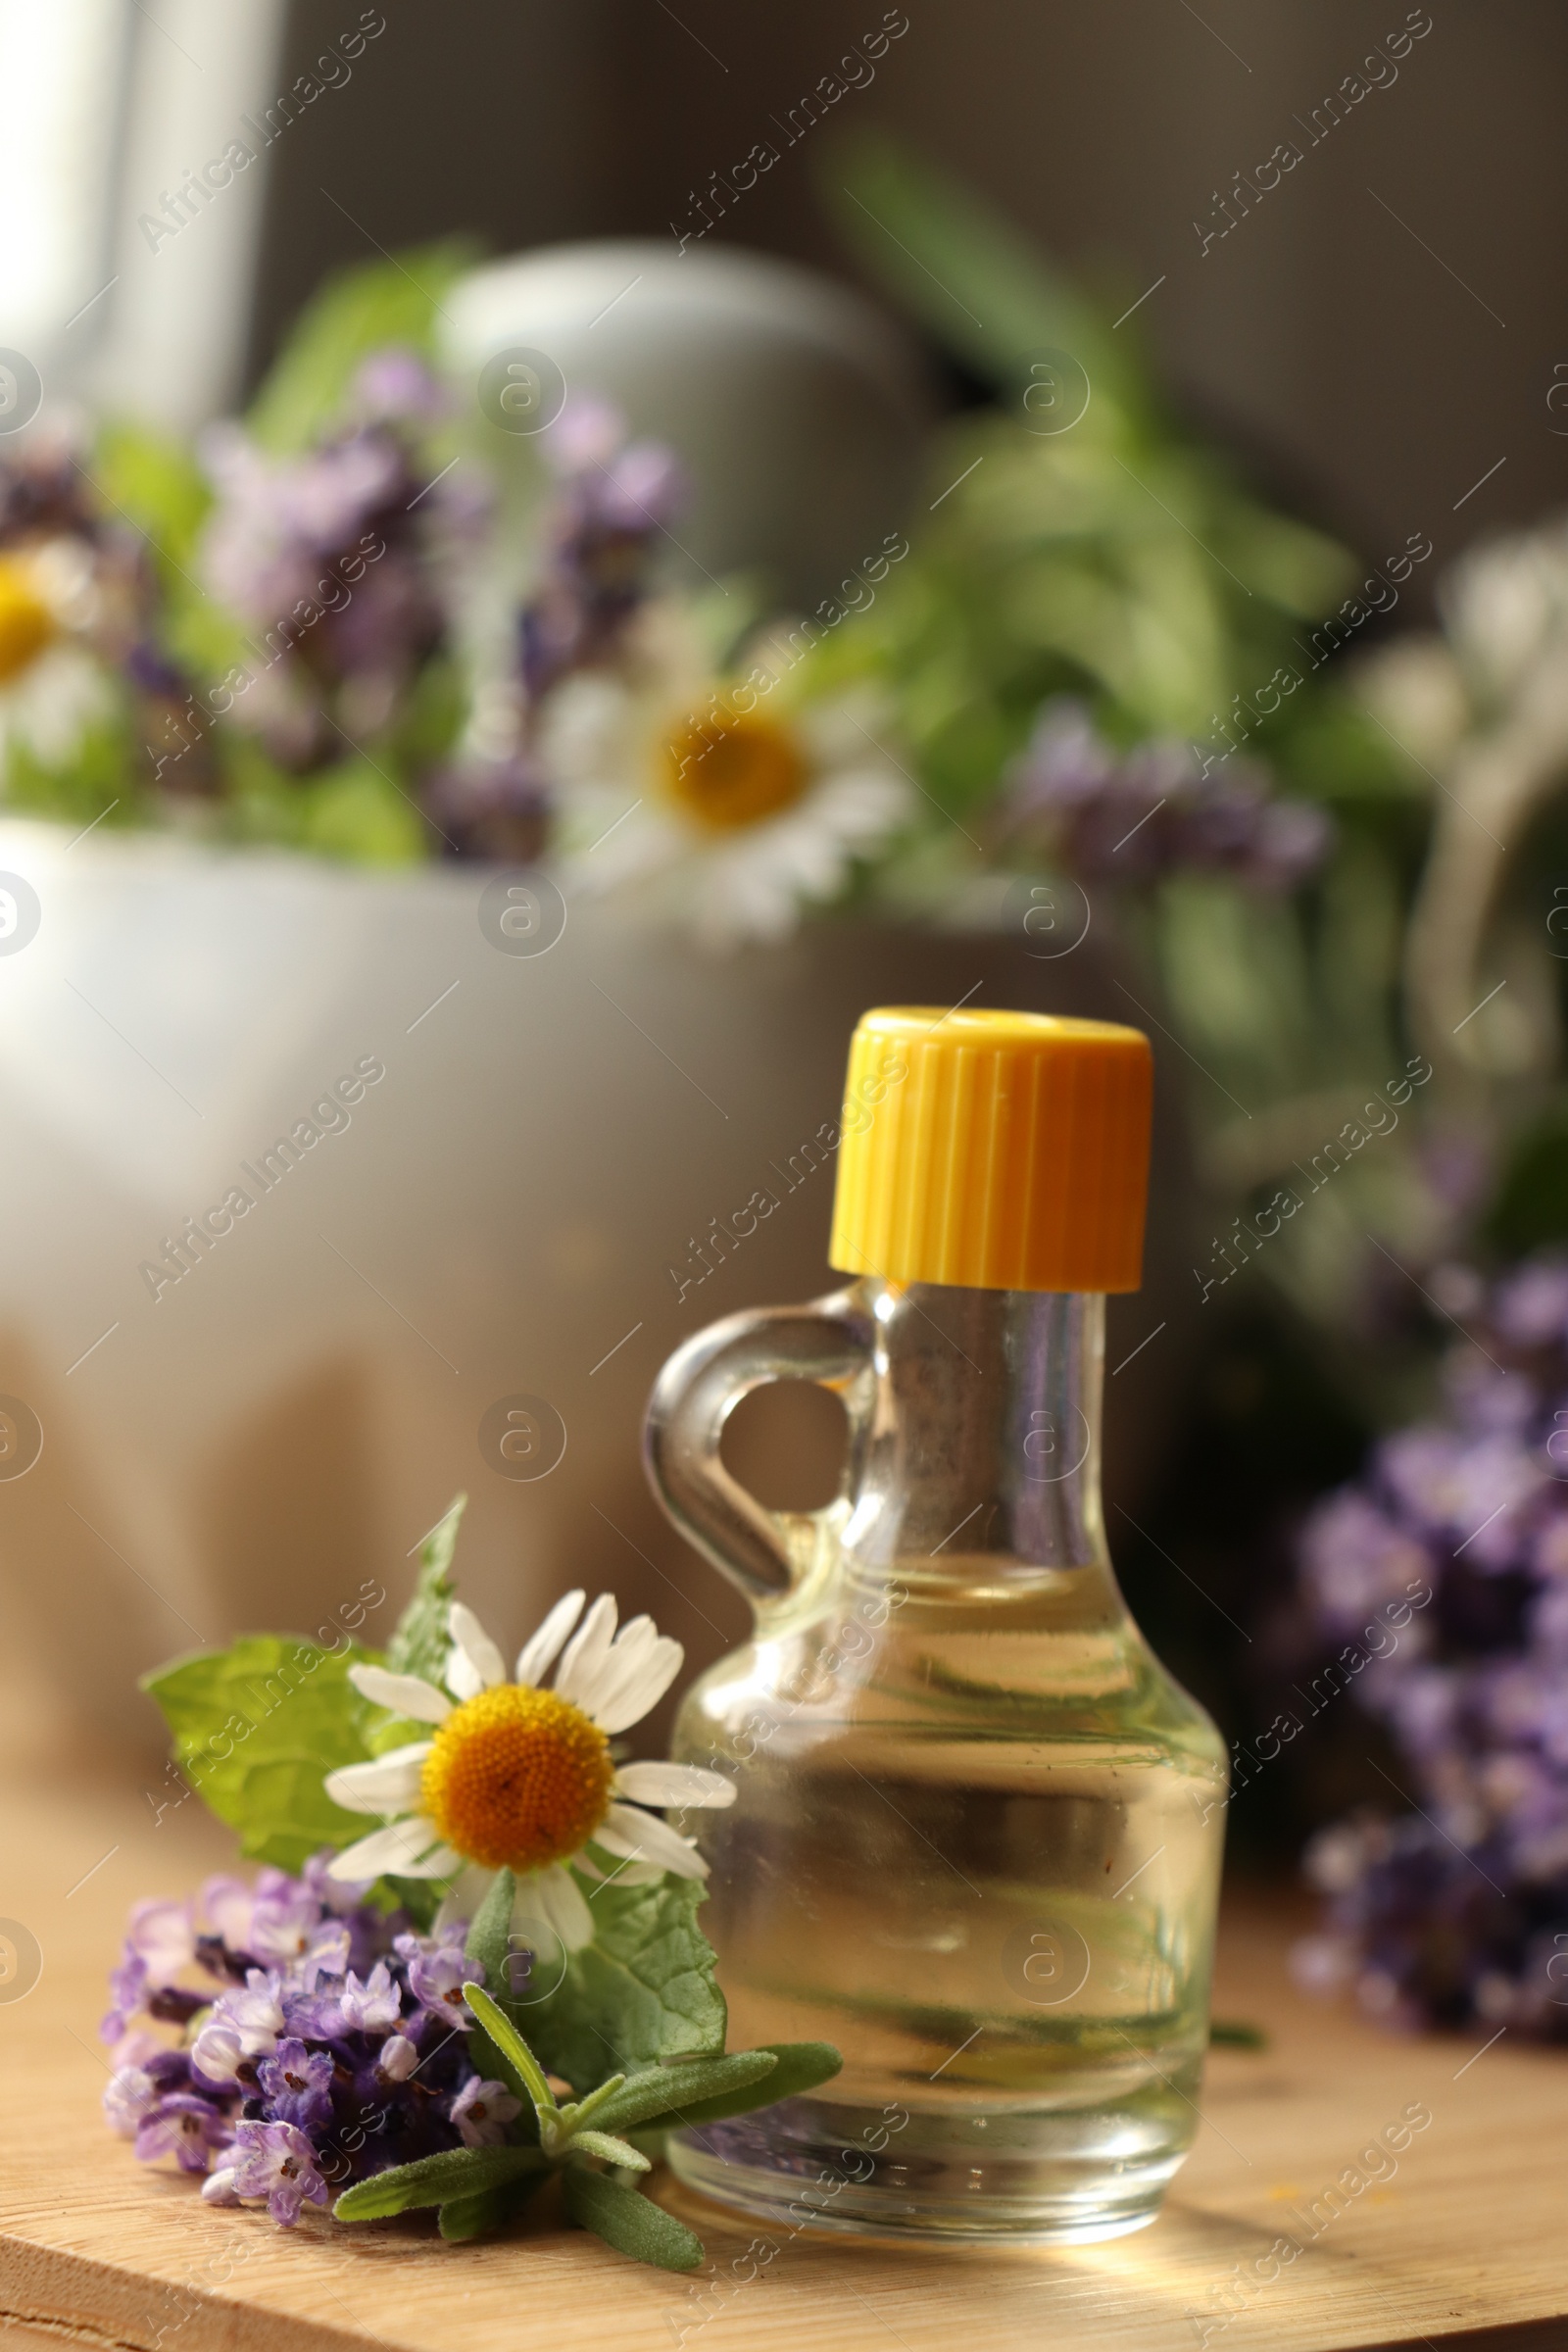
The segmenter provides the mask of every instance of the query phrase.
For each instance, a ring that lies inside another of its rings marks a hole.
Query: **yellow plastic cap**
[[[834,1268],[856,1275],[987,1289],[1117,1293],[1140,1287],[1151,1134],[1152,1056],[1145,1034],[1121,1025],[1021,1012],[903,1006],[871,1009],[859,1021],[851,1045],[829,1257]]]

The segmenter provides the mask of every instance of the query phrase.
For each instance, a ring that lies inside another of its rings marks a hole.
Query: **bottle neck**
[[[875,1399],[854,1513],[844,1532],[844,1548],[863,1564],[944,1582],[1026,1584],[1034,1571],[1108,1567],[1101,1501],[1100,1457],[1104,1300],[1100,1295],[1009,1292],[869,1280],[860,1287],[875,1329]]]

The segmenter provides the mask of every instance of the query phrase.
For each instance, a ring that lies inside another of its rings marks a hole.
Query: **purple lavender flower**
[[[521,2112],[521,2102],[499,2081],[482,2080],[476,2075],[470,2078],[450,2105],[451,2120],[458,2127],[465,2144],[470,2147],[498,2145],[505,2140],[505,2127]]]
[[[204,1884],[198,1910],[222,1944],[233,1952],[250,1953],[250,1923],[258,1890],[234,1875],[217,1875]]]
[[[165,1900],[149,1900],[134,1905],[125,1936],[125,1950],[146,1962],[148,1985],[154,1990],[172,1984],[195,1956],[195,1936],[190,1904]]]
[[[277,1965],[295,1962],[308,1951],[321,1920],[321,1905],[306,1887],[281,1873],[267,1872],[259,1882],[249,1920],[248,1947],[259,1962]]]
[[[335,2070],[332,2056],[324,2051],[309,2051],[302,2040],[287,2037],[279,2043],[275,2057],[262,2060],[258,2067],[261,2094],[267,2103],[270,2120],[291,2124],[304,2132],[316,2132],[332,2121],[331,2091]]]
[[[86,432],[74,422],[44,417],[27,433],[0,443],[0,548],[59,536],[92,538],[103,523],[89,489],[86,467],[91,454]]]
[[[569,402],[542,440],[544,454],[557,472],[559,487],[547,527],[549,558],[541,588],[521,618],[521,676],[531,698],[538,698],[571,670],[612,660],[650,589],[658,551],[688,493],[685,475],[672,450],[654,442],[624,443],[624,423],[611,404],[593,400]]]
[[[488,858],[499,862],[526,864],[536,861],[544,848],[550,805],[550,790],[535,760],[518,750],[499,757],[459,756],[437,768],[422,787],[421,802],[449,856]]]
[[[104,2112],[111,2129],[123,2137],[134,2138],[140,2126],[159,2101],[159,2091],[152,2078],[142,2066],[126,2064],[117,2068],[103,2095]]]
[[[1407,2024],[1497,2021],[1548,2038],[1568,2039],[1568,1984],[1548,1985],[1544,1969],[1568,1979],[1568,1258],[1547,1253],[1488,1286],[1465,1269],[1446,1268],[1436,1280],[1477,1333],[1445,1366],[1445,1416],[1396,1433],[1375,1447],[1359,1485],[1325,1498],[1308,1520],[1300,1544],[1301,1590],[1328,1640],[1353,1636],[1361,1609],[1396,1619],[1398,1585],[1418,1583],[1434,1595],[1392,1653],[1358,1677],[1355,1700],[1384,1721],[1421,1813],[1391,1822],[1370,1814],[1322,1835],[1308,1864],[1329,1898],[1328,1931],[1302,1953],[1301,1969],[1319,1983],[1341,1974],[1375,2012]]]
[[[449,413],[452,405],[447,389],[418,355],[406,347],[390,346],[367,359],[356,375],[350,403],[366,423],[430,423]]]
[[[141,2009],[148,1980],[147,1962],[138,1955],[127,1951],[110,1975],[111,2007],[100,2022],[100,2037],[106,2041],[118,2043],[129,2030],[130,2021]]]
[[[466,2032],[474,2022],[463,1998],[462,1986],[466,1982],[484,1983],[483,1966],[466,1959],[461,1939],[423,1938],[409,1935],[397,1937],[395,1948],[407,1965],[410,1989],[420,2006]]]
[[[235,721],[259,734],[279,763],[303,771],[345,757],[346,743],[393,726],[419,670],[447,636],[449,553],[473,529],[474,503],[461,475],[429,471],[417,450],[417,432],[440,403],[434,385],[414,355],[393,351],[365,364],[352,398],[355,421],[302,456],[274,459],[230,423],[206,435],[202,455],[218,496],[200,555],[207,585],[251,630],[257,654],[243,694],[232,705]]]
[[[329,2185],[317,2167],[317,2149],[303,2132],[287,2122],[247,2122],[238,2124],[233,2138],[235,2160],[229,2186],[239,2198],[265,2199],[271,2219],[283,2227],[294,2227],[305,2199],[321,2206],[330,2201]]]
[[[258,2059],[247,2051],[238,2030],[224,2023],[208,2022],[198,2034],[192,2049],[192,2063],[204,2082],[224,2088],[237,2085],[252,2091],[259,2085]]]
[[[1006,779],[997,829],[1003,847],[1044,855],[1082,880],[1133,884],[1180,870],[1231,873],[1255,890],[1282,891],[1293,887],[1322,863],[1333,832],[1327,814],[1313,804],[1271,797],[1263,768],[1238,759],[1214,773],[1188,743],[1161,739],[1120,754],[1098,730],[1085,707],[1067,697],[1047,703],[1028,745]]]
[[[151,2163],[172,2153],[182,2171],[207,2173],[212,2150],[227,2147],[232,2136],[230,2125],[218,2105],[192,2091],[181,2091],[161,2098],[144,2114],[135,2132],[135,2154],[138,2161]]]
[[[367,1889],[346,1888],[331,1911],[321,1856],[297,1876],[265,1869],[252,1886],[232,1878],[209,1882],[196,1914],[178,1905],[139,1905],[116,1978],[116,2071],[105,2097],[106,2121],[148,2160],[172,2154],[183,2171],[206,2174],[203,2195],[219,2204],[265,2197],[275,2219],[291,2224],[305,2199],[316,2201],[384,2167],[465,2145],[496,2144],[518,2110],[506,2085],[479,2082],[468,2049],[462,1983],[478,1973],[463,1958],[464,1922],[432,1936],[414,1936],[403,1913],[386,1914],[359,1900]],[[195,2009],[205,2009],[192,2041],[173,2047],[144,2023],[151,2016],[189,2029]],[[188,1945],[188,1970],[206,1973],[208,1988],[169,1980],[169,1970]]]
[[[375,2064],[377,2083],[401,2083],[412,2077],[420,2062],[416,2043],[404,2034],[393,2034],[383,2042],[377,2054]]]
[[[360,2033],[376,2038],[389,2034],[402,2022],[402,1990],[392,1978],[384,1960],[377,1962],[364,1983],[352,1972],[347,1973],[336,2000],[338,2031]]]

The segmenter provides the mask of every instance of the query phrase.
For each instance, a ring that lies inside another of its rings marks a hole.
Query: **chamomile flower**
[[[810,700],[790,675],[788,650],[762,649],[744,681],[715,682],[691,630],[669,612],[650,609],[633,656],[620,671],[591,670],[567,678],[546,699],[537,741],[542,768],[555,792],[566,888],[621,899],[717,948],[783,938],[795,930],[804,906],[832,900],[846,884],[856,859],[873,856],[912,814],[913,794],[906,776],[879,738],[884,717],[877,695],[851,688]]]
[[[10,743],[18,741],[47,762],[69,758],[92,723],[111,711],[114,697],[104,668],[88,642],[98,614],[91,551],[80,541],[64,537],[0,554],[0,767]]]
[[[704,1768],[651,1762],[616,1765],[610,1741],[649,1713],[679,1671],[684,1651],[643,1616],[616,1630],[616,1603],[603,1594],[585,1612],[579,1590],[558,1602],[517,1655],[514,1678],[473,1613],[461,1602],[451,1605],[445,1686],[366,1664],[350,1669],[361,1694],[396,1713],[433,1726],[430,1737],[325,1776],[326,1793],[346,1809],[383,1816],[383,1825],[334,1857],[329,1873],[341,1881],[366,1882],[386,1874],[447,1883],[439,1922],[474,1916],[498,1871],[509,1867],[516,1877],[515,1927],[546,1926],[569,1951],[593,1940],[593,1917],[572,1870],[604,1877],[585,1849],[591,1844],[620,1860],[616,1884],[648,1884],[666,1873],[700,1879],[708,1870],[691,1842],[645,1806],[721,1806],[734,1800],[733,1784]],[[559,1659],[553,1689],[542,1680]]]

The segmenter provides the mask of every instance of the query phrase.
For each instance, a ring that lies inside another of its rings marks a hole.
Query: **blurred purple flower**
[[[1393,1434],[1374,1448],[1361,1482],[1322,1500],[1304,1527],[1299,1549],[1302,1591],[1326,1640],[1336,1640],[1405,1576],[1425,1579],[1436,1596],[1420,1620],[1425,1640],[1406,1644],[1357,1683],[1357,1701],[1385,1722],[1421,1813],[1392,1823],[1369,1815],[1321,1836],[1309,1853],[1309,1868],[1329,1896],[1329,1932],[1302,1958],[1307,1975],[1330,1976],[1335,1953],[1365,2005],[1403,2024],[1501,2021],[1545,2037],[1568,2038],[1568,1984],[1547,1985],[1545,1966],[1568,1978],[1568,1257],[1544,1253],[1490,1285],[1464,1268],[1442,1268],[1436,1277],[1444,1303],[1464,1312],[1477,1338],[1452,1351],[1445,1370],[1446,1417]]]
[[[351,425],[299,456],[273,457],[232,422],[214,427],[204,437],[201,454],[218,497],[200,552],[205,582],[252,633],[247,682],[231,701],[235,721],[260,734],[274,759],[301,771],[343,758],[349,740],[394,724],[423,664],[447,641],[452,543],[471,532],[478,508],[462,466],[432,471],[419,454],[419,433],[443,411],[444,395],[421,362],[409,352],[391,349],[365,363],[351,395]]]
[[[438,768],[425,784],[420,798],[430,821],[441,836],[446,854],[464,857],[481,857],[512,865],[536,862],[545,845],[550,802],[550,791],[536,762],[524,752],[508,758],[456,760]]]
[[[529,696],[536,699],[572,670],[611,661],[619,650],[630,622],[649,593],[659,545],[689,496],[687,477],[672,449],[654,441],[625,442],[625,424],[611,404],[592,400],[568,404],[541,442],[559,482],[546,526],[547,560],[543,581],[520,620],[520,669]]]
[[[1155,740],[1122,754],[1100,733],[1086,708],[1068,697],[1046,703],[1030,741],[1006,777],[997,824],[1001,846],[1047,856],[1079,879],[1135,884],[1180,870],[1230,873],[1256,890],[1285,891],[1320,865],[1333,836],[1328,814],[1311,803],[1271,797],[1264,769],[1239,760],[1212,775],[1190,743]]]

